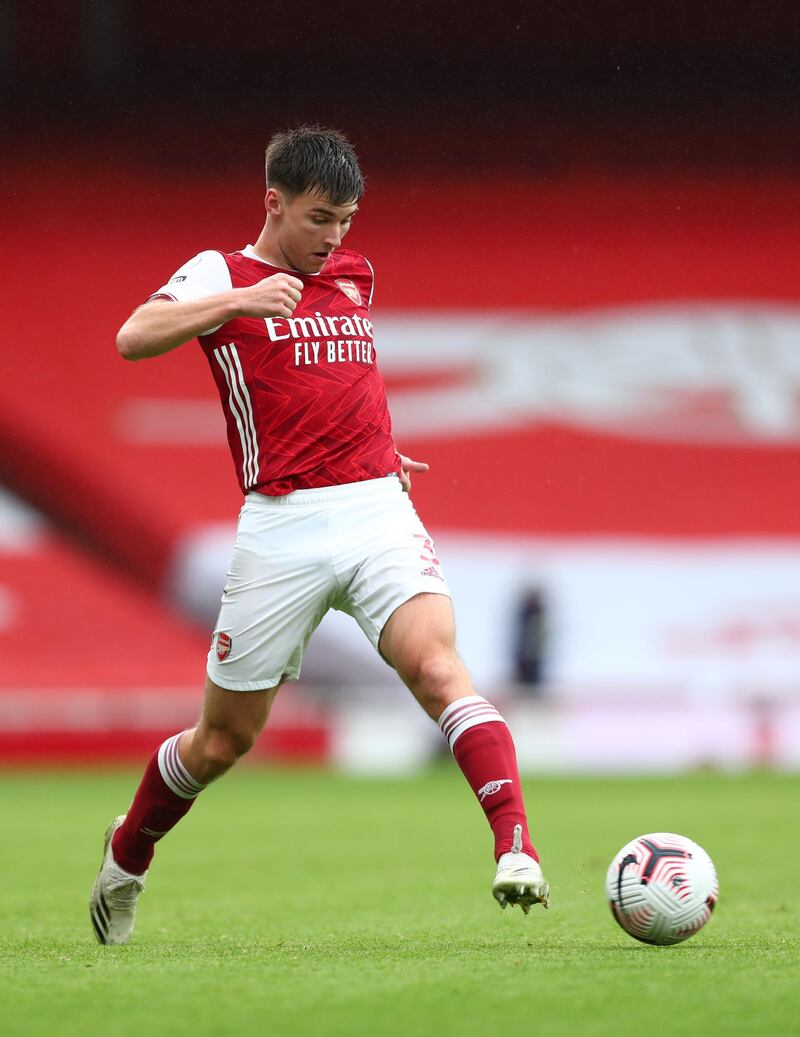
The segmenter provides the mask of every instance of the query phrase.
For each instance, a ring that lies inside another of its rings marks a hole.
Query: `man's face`
[[[289,195],[279,189],[269,189],[267,196],[267,211],[277,224],[277,244],[289,267],[304,273],[311,274],[319,272],[335,249],[339,247],[359,206],[354,202],[336,206],[312,191],[297,195]]]

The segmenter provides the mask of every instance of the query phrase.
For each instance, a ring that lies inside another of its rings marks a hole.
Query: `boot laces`
[[[116,885],[107,887],[106,892],[107,899],[113,908],[123,910],[129,910],[135,906],[138,896],[144,889],[144,884],[140,879],[128,879]]]

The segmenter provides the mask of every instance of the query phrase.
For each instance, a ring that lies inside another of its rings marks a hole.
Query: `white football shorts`
[[[277,498],[249,492],[241,509],[231,563],[208,658],[207,672],[212,681],[225,689],[241,691],[269,689],[283,680],[298,679],[305,646],[326,612],[332,608],[353,616],[376,650],[385,623],[399,606],[421,591],[451,596],[430,538],[396,475],[383,478],[317,489],[299,490]]]

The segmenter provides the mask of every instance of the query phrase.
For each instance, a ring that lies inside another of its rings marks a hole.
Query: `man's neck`
[[[253,250],[257,257],[274,266],[284,268],[293,269],[286,256],[282,252],[275,241],[272,240],[265,225],[253,246]]]

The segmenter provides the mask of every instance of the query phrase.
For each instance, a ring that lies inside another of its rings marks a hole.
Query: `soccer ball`
[[[636,838],[624,846],[611,861],[606,878],[606,892],[613,916],[621,927],[634,938],[648,944],[666,945],[682,942],[700,930],[710,917],[718,896],[718,883],[713,863],[708,855],[700,846],[683,836],[667,833],[653,833]]]

